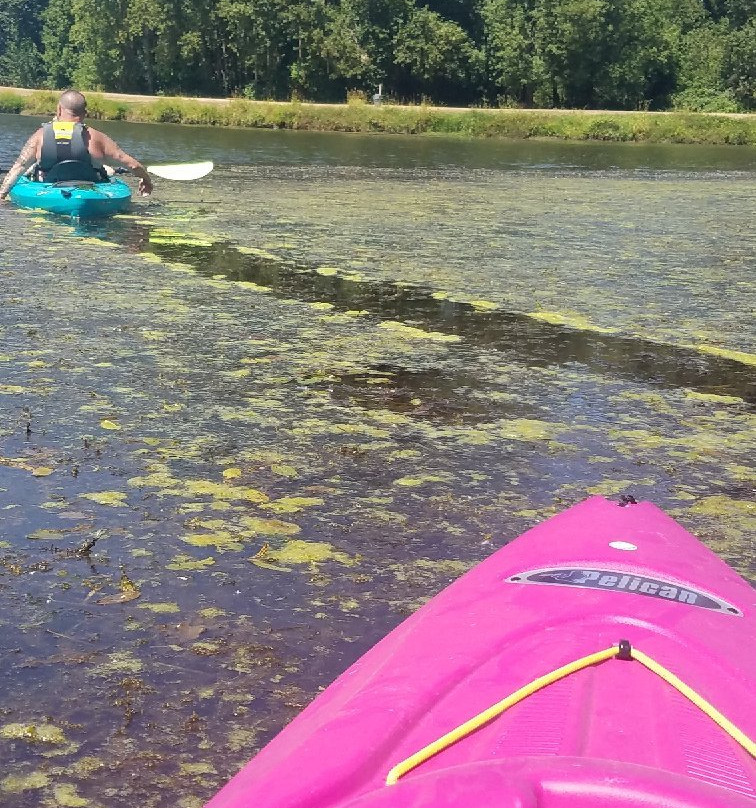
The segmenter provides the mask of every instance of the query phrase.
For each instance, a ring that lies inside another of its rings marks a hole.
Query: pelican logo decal
[[[698,607],[733,615],[742,616],[741,610],[729,603],[712,595],[690,587],[684,587],[675,582],[612,570],[577,568],[549,568],[528,571],[510,576],[506,581],[510,583],[552,585],[607,590],[621,591]]]

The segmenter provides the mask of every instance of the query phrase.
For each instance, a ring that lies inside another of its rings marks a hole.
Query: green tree
[[[482,33],[482,0],[424,0],[422,5],[431,11],[435,12],[444,19],[457,23],[474,41],[478,41]]]
[[[712,96],[724,91],[725,87],[722,77],[723,69],[723,60],[729,29],[726,19],[715,22],[708,20],[701,25],[692,29],[680,37],[678,45],[678,66],[676,104],[690,109],[704,108]]]
[[[724,84],[733,94],[736,99],[748,110],[756,110],[756,18],[751,18],[747,24],[731,32],[727,40],[723,56],[723,68]]]
[[[177,15],[179,11],[170,0],[129,0],[126,16],[123,22],[123,42],[125,51],[134,54],[135,59],[130,68],[128,81],[131,88],[151,95],[175,87],[174,72],[177,61],[177,43],[180,33],[177,29]]]
[[[130,89],[129,66],[134,60],[134,54],[127,51],[125,44],[126,40],[123,25],[128,9],[126,0],[72,0],[71,7],[73,22],[70,32],[70,44],[78,54],[77,63],[72,76],[74,84],[82,90],[101,90],[126,91]]]
[[[47,0],[0,0],[0,84],[34,87],[39,85],[44,79],[44,66],[41,55],[41,14]]]
[[[224,32],[221,44],[223,71],[222,76],[225,94],[243,91],[251,97],[274,97],[285,89],[288,79],[285,61],[287,41],[285,20],[286,0],[217,0],[216,17]]]
[[[547,87],[547,83],[542,55],[536,48],[534,33],[537,11],[536,3],[528,0],[487,0],[482,10],[487,79],[495,94],[506,102],[512,101],[527,106],[533,106],[535,96],[539,89]]]
[[[411,13],[414,7],[412,0],[342,0],[331,15],[328,33],[324,45],[324,52],[331,76],[341,82],[344,90],[348,87],[357,87],[372,91],[380,82],[396,89],[399,72],[394,59],[394,40],[399,29]]]
[[[226,62],[228,55],[224,32],[216,13],[216,3],[203,0],[178,0],[177,21],[176,58],[173,70],[173,86],[179,91],[210,96],[228,94],[227,88],[229,83],[226,74]]]
[[[443,19],[440,15],[426,8],[421,8],[414,11],[409,18],[398,30],[394,42],[394,59],[396,64],[407,69],[407,84],[415,94],[422,93],[439,100],[459,100],[470,97],[481,76],[483,61],[482,53],[476,48],[467,33],[455,22]]]
[[[544,13],[538,19],[536,46],[542,54],[551,85],[553,106],[618,108],[625,109],[663,105],[674,87],[675,67],[675,31],[667,22],[659,4],[651,0],[542,0]]]
[[[87,89],[285,98],[293,92],[311,100],[343,100],[346,89],[361,89],[373,93],[380,82],[397,99],[427,95],[439,101],[468,104],[491,97],[523,105],[624,108],[663,107],[670,97],[688,108],[724,109],[737,104],[754,109],[754,35],[756,0],[0,0],[0,83],[58,87],[71,84]]]
[[[753,23],[756,19],[756,0],[722,0],[724,12],[730,24],[734,28],[743,28]]]
[[[70,86],[73,82],[73,76],[78,62],[78,51],[71,42],[70,33],[74,20],[72,5],[72,0],[52,0],[43,13],[42,41],[43,45],[43,58],[46,71],[46,80],[48,85],[53,88],[64,88]]]
[[[293,57],[288,69],[291,89],[302,97],[313,99],[337,98],[343,101],[343,94],[338,94],[338,86],[329,75],[329,69],[326,44],[328,28],[333,16],[332,8],[323,0],[305,0],[288,4],[284,14],[284,18],[289,34],[289,58]]]

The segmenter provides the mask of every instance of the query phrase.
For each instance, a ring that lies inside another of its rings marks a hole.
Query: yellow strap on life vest
[[[395,785],[402,776],[470,734],[508,709],[539,690],[577,671],[620,655],[622,649],[616,645],[574,661],[536,679],[424,747],[392,768],[386,777],[386,785]],[[756,743],[732,723],[699,694],[694,691],[668,670],[642,652],[633,648],[628,651],[632,658],[660,677],[688,699],[714,721],[750,755],[756,757]]]
[[[56,142],[66,142],[71,141],[76,122],[60,121],[53,121],[52,124]]]

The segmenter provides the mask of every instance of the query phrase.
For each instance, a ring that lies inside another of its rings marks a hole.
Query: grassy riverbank
[[[452,109],[436,107],[383,105],[379,107],[364,103],[325,105],[296,102],[263,102],[234,99],[203,99],[132,96],[90,93],[88,97],[90,117],[98,119],[256,128],[275,128],[320,131],[409,134],[455,134],[472,137],[533,138],[554,138],[566,140],[632,141],[715,144],[756,145],[756,115],[711,114],[684,112],[659,113],[573,110]],[[0,112],[25,114],[48,115],[54,113],[58,93],[46,91],[30,91],[0,88]]]

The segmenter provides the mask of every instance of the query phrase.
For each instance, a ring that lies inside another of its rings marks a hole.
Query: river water
[[[429,596],[525,528],[592,493],[651,498],[744,574],[754,575],[754,216],[756,149],[520,142],[207,129],[109,123],[102,126],[145,163],[213,158],[217,170],[193,184],[157,181],[155,195],[113,221],[83,224],[0,207],[0,680],[4,694],[0,716],[0,805],[196,808],[344,668]],[[0,114],[0,164],[9,166],[35,121]]]

